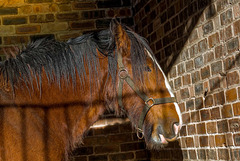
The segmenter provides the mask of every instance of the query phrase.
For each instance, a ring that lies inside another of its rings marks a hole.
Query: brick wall
[[[240,24],[240,0],[194,0],[190,1],[186,0],[145,0],[141,1],[137,0],[134,3],[134,18],[136,31],[149,40],[151,46],[164,70],[168,75],[170,83],[174,90],[182,112],[184,124],[180,135],[180,139],[182,154],[184,160],[198,160],[202,159],[225,160],[240,160],[240,91],[239,80],[240,54],[239,50]]]
[[[109,22],[114,16],[118,17],[120,21],[131,26],[133,25],[133,21],[130,1],[126,0],[121,0],[113,1],[109,0],[105,1],[101,0],[81,1],[75,0],[15,0],[13,1],[5,0],[0,2],[0,48],[16,45],[22,45],[27,43],[34,37],[50,36],[62,41],[82,35],[84,33],[109,27]],[[1,59],[4,57],[3,51],[0,50]]]
[[[25,43],[35,36],[50,35],[59,40],[65,40],[71,37],[75,37],[89,31],[102,29],[108,26],[109,19],[116,15],[124,22],[132,26],[134,21],[135,30],[140,34],[148,39],[151,47],[155,53],[162,67],[167,74],[178,100],[184,119],[184,124],[178,140],[160,151],[147,151],[143,140],[138,140],[128,120],[114,119],[103,119],[96,123],[86,135],[82,145],[73,152],[72,160],[76,161],[119,160],[211,160],[240,160],[240,122],[240,94],[239,77],[240,55],[239,51],[240,23],[240,0],[133,0],[132,4],[128,0],[103,1],[43,0],[16,0],[6,3],[0,2],[0,27],[0,48]]]

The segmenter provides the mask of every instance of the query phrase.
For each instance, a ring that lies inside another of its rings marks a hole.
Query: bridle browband
[[[138,124],[136,127],[137,131],[137,135],[139,139],[142,139],[144,135],[142,130],[145,118],[149,110],[155,105],[170,103],[172,103],[176,102],[176,101],[175,97],[157,98],[148,97],[145,93],[138,88],[130,77],[127,70],[123,64],[122,53],[121,51],[118,51],[118,56],[117,58],[119,70],[118,75],[120,79],[119,81],[118,94],[118,103],[121,109],[123,109],[122,95],[123,89],[123,84],[125,80],[127,83],[131,88],[145,103],[145,105],[143,109],[139,119]],[[140,135],[141,132],[141,137]]]

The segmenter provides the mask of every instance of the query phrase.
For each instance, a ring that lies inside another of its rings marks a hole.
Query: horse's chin
[[[154,138],[149,139],[151,140],[146,140],[145,138],[146,145],[148,149],[155,150],[159,150],[168,146],[168,143],[163,143],[159,140],[155,140]]]

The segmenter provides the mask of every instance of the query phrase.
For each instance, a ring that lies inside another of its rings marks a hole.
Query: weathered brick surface
[[[239,54],[240,14],[240,5],[239,1],[218,0],[214,1],[162,1],[156,1],[160,4],[155,7],[159,16],[160,21],[156,17],[153,21],[160,22],[152,28],[151,33],[157,32],[157,42],[161,42],[157,49],[156,53],[164,51],[165,57],[158,57],[161,65],[165,68],[170,68],[170,82],[173,82],[174,89],[180,104],[185,107],[181,110],[183,118],[184,127],[181,133],[181,142],[183,158],[187,160],[233,160],[240,157],[231,153],[226,147],[232,149],[239,148],[234,141],[239,140],[238,131],[233,126],[238,126],[236,122],[239,118],[240,108],[239,100],[240,96],[239,77],[240,58]],[[135,24],[137,31],[146,37],[150,36],[147,30],[147,26],[142,25],[141,20],[144,20],[145,24],[151,20],[145,21],[147,17],[144,7],[139,8],[140,5],[145,6],[151,2],[142,2],[136,1],[135,15]],[[168,67],[168,61],[171,60],[172,55],[177,55],[177,58],[173,60],[173,66]],[[194,137],[194,146],[191,142],[192,135],[197,135],[198,145]],[[150,40],[150,45],[155,43]],[[186,36],[187,41],[183,41]],[[231,135],[232,131],[236,135]],[[191,150],[187,149],[191,146]],[[175,38],[174,34],[178,35]]]
[[[94,160],[175,160],[226,160],[239,160],[240,139],[238,126],[240,114],[240,106],[239,102],[240,96],[239,77],[240,59],[239,49],[240,27],[240,2],[236,0],[214,0],[210,1],[204,0],[181,1],[175,0],[152,0],[146,1],[136,0],[130,1],[126,0],[106,1],[99,0],[93,1],[53,0],[17,0],[9,1],[0,10],[0,47],[26,43],[36,34],[40,37],[44,35],[50,35],[60,40],[65,40],[92,31],[107,28],[112,17],[117,16],[118,20],[129,25],[138,33],[148,40],[162,67],[166,73],[177,97],[184,123],[180,133],[181,144],[171,144],[166,148],[157,152],[145,150],[145,144],[137,139],[131,128],[131,124],[113,126],[103,129],[91,130],[82,147],[82,153],[76,153],[75,161]]]

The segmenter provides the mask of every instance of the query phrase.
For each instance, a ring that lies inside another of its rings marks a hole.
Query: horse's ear
[[[116,45],[118,52],[121,52],[123,57],[124,56],[125,56],[130,54],[131,44],[130,40],[125,30],[121,24],[117,22],[113,22],[113,28],[115,35],[115,39]]]

